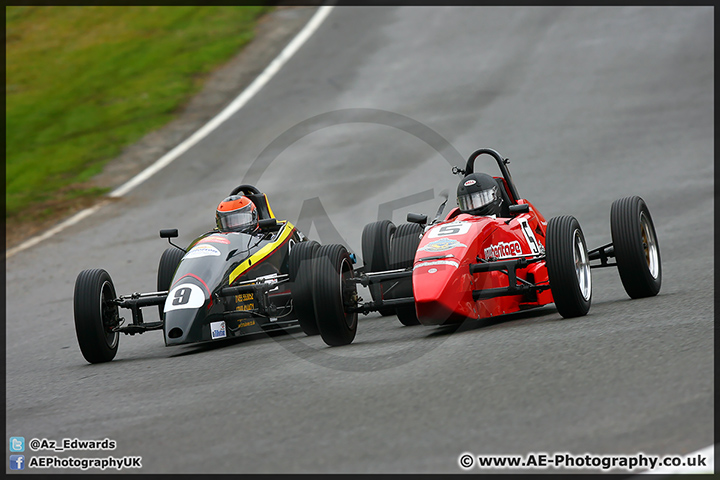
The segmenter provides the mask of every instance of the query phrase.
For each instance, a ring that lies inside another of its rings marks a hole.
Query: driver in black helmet
[[[472,173],[465,176],[458,186],[457,193],[457,200],[458,206],[461,212],[473,215],[486,216],[501,216],[503,199],[499,190],[498,184],[494,178],[487,174],[483,173]]]

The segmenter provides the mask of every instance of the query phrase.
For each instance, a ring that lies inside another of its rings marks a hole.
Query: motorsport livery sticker
[[[516,240],[507,243],[501,241],[484,249],[485,258],[502,258],[516,256],[522,254],[522,249],[520,243]]]
[[[431,229],[428,234],[428,238],[440,238],[449,236],[462,235],[467,234],[472,224],[471,222],[456,221],[438,226]]]
[[[224,321],[217,322],[211,322],[210,325],[211,337],[213,340],[226,337],[226,327]]]
[[[205,303],[205,297],[204,293],[200,287],[191,283],[185,283],[177,286],[169,292],[164,305],[164,312],[181,309],[199,308]]]
[[[517,220],[521,226],[521,229],[527,241],[528,246],[533,254],[545,254],[545,249],[542,244],[538,242],[536,238],[534,233],[528,223],[527,218],[521,218]]]
[[[433,241],[418,249],[420,251],[435,252],[439,252],[446,251],[451,249],[460,247],[467,248],[467,245],[463,244],[456,240],[452,239],[443,238],[438,240]]]
[[[446,265],[451,266],[457,268],[459,267],[459,263],[455,261],[449,260],[439,260],[435,261],[429,261],[417,264],[413,268],[413,270],[418,268],[442,265]]]
[[[471,179],[464,182],[464,186],[469,186],[477,184],[475,179]]]
[[[183,258],[184,259],[196,258],[210,256],[220,256],[221,252],[215,247],[211,245],[197,245],[191,249]]]
[[[216,235],[211,235],[197,242],[197,244],[206,243],[230,244],[230,240],[224,236]]]

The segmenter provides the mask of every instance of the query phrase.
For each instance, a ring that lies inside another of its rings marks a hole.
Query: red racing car
[[[612,242],[588,251],[581,226],[573,216],[560,216],[546,220],[533,204],[519,195],[506,164],[510,162],[493,149],[479,149],[469,157],[464,170],[453,166],[453,173],[464,176],[458,187],[458,206],[441,219],[444,202],[431,224],[426,215],[408,214],[408,223],[396,227],[388,219],[366,225],[362,237],[363,268],[341,274],[341,302],[335,312],[347,315],[379,310],[383,314],[395,313],[403,324],[441,325],[501,315],[554,303],[560,315],[567,318],[586,315],[590,307],[592,296],[592,268],[617,267],[625,290],[631,298],[654,296],[660,291],[662,273],[659,247],[651,215],[643,199],[637,196],[624,197],[613,202],[610,214]],[[481,155],[489,155],[497,161],[501,177],[474,172],[475,159]],[[334,312],[315,308],[318,326],[322,333],[324,323],[331,323]],[[365,303],[357,294],[356,284],[366,285],[370,290],[373,300]]]

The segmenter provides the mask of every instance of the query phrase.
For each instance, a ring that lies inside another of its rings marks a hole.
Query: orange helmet
[[[258,224],[258,212],[256,206],[248,197],[240,195],[233,195],[224,199],[218,206],[216,212],[216,221],[218,229],[222,231],[233,230],[253,230]]]

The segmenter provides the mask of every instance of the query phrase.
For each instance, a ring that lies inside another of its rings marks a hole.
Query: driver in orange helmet
[[[216,218],[217,228],[221,231],[229,231],[252,232],[258,227],[258,211],[254,203],[248,197],[241,195],[231,195],[220,202],[216,210]]]

